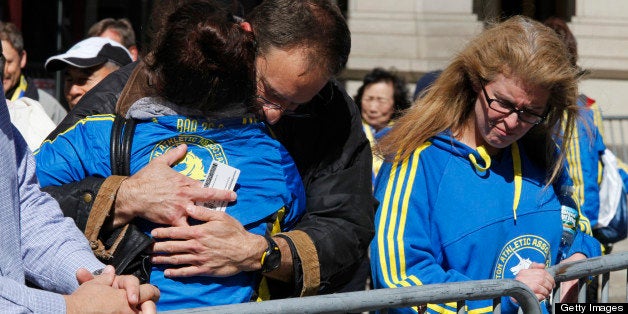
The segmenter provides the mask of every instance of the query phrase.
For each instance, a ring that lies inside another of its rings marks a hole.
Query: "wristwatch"
[[[264,253],[263,253],[260,261],[261,265],[261,271],[264,273],[272,271],[279,268],[281,260],[281,252],[278,246],[271,236],[265,234],[265,238],[268,244],[268,247]]]

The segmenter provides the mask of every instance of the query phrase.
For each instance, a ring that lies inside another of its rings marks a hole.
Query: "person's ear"
[[[137,61],[139,55],[139,51],[136,45],[132,45],[134,46],[130,46],[128,49],[131,54],[132,58],[133,61]]]
[[[27,61],[27,53],[24,49],[21,54],[20,67],[22,70],[25,66]]]

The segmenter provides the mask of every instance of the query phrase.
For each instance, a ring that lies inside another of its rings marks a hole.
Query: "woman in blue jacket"
[[[561,124],[566,124],[566,135],[572,130],[577,111],[577,70],[570,65],[565,47],[550,29],[525,17],[514,17],[485,31],[467,45],[441,74],[432,87],[395,125],[387,137],[380,142],[380,148],[388,160],[381,168],[375,187],[375,196],[381,202],[376,217],[376,234],[371,246],[372,267],[375,287],[381,288],[500,278],[513,278],[526,284],[542,302],[549,296],[556,283],[545,268],[561,261],[559,249],[562,234],[560,188],[571,183],[564,170],[562,150],[557,150],[553,137]],[[566,252],[569,261],[599,255],[599,242],[584,233],[576,233],[573,243]],[[481,313],[493,311],[491,300],[466,301],[467,310]],[[427,312],[456,313],[455,304],[429,304]],[[516,312],[517,306],[508,298],[502,298],[502,312]],[[417,307],[392,310],[400,312],[417,312]]]
[[[162,298],[157,305],[159,311],[218,305],[250,301],[263,292],[259,290],[262,271],[270,271],[281,261],[270,235],[290,229],[303,214],[305,207],[305,192],[296,165],[286,150],[272,135],[265,123],[257,121],[256,114],[263,104],[256,103],[255,45],[250,26],[235,20],[215,2],[195,0],[175,7],[156,36],[153,49],[145,59],[148,76],[155,87],[157,95],[142,98],[135,102],[127,112],[127,118],[137,120],[130,155],[130,173],[137,173],[152,160],[172,150],[187,147],[187,154],[172,167],[189,178],[191,186],[214,174],[212,160],[240,169],[235,186],[239,198],[226,206],[226,213],[241,223],[246,231],[267,237],[269,249],[260,258],[261,271],[246,271],[230,276],[214,277],[200,275],[195,259],[203,254],[201,249],[180,258],[189,276],[175,277],[169,274],[174,265],[154,263],[149,281],[160,288]],[[46,141],[36,153],[37,175],[42,186],[58,185],[83,179],[88,176],[109,177],[112,173],[110,146],[114,115],[97,115],[85,118],[50,142]],[[159,215],[142,212],[126,215],[114,210],[112,222],[114,228],[131,222],[147,233],[165,223]],[[191,215],[178,221],[177,226],[193,232],[202,224]],[[153,262],[169,257],[166,253],[153,255]],[[197,207],[194,212],[211,210]],[[193,241],[187,241],[189,246],[195,248]]]

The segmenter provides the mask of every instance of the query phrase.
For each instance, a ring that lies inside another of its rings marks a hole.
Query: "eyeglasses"
[[[525,109],[517,109],[513,104],[498,99],[490,98],[489,97],[485,89],[484,84],[481,84],[482,90],[489,107],[497,112],[505,115],[509,115],[514,112],[517,114],[518,120],[527,123],[536,125],[541,123],[546,117],[545,115],[540,115],[536,113],[529,111]]]
[[[256,99],[257,99],[261,106],[276,110],[279,110],[282,114],[283,118],[287,116],[301,118],[305,117],[309,117],[309,114],[305,114],[297,113],[296,112],[292,110],[288,110],[283,106],[279,104],[269,100],[263,96],[259,95],[256,95]]]
[[[292,110],[288,110],[282,105],[272,101],[263,96],[258,94],[256,95],[256,99],[261,106],[276,110],[282,111],[282,117],[301,118],[310,118],[318,115],[313,110],[312,106],[301,106],[302,104],[298,105],[298,112]],[[334,96],[334,88],[332,83],[330,80],[315,96],[309,103],[315,104],[316,107],[326,107],[332,100]],[[258,85],[258,91],[261,89]],[[258,82],[259,85],[264,83]],[[268,90],[265,87],[264,90]]]

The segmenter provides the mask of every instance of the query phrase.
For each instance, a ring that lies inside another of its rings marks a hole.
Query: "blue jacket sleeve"
[[[569,140],[565,154],[569,169],[569,173],[574,185],[576,199],[580,205],[581,219],[580,229],[590,234],[585,223],[593,227],[597,222],[599,210],[599,190],[598,179],[600,171],[600,157],[604,152],[606,148],[597,125],[595,124],[594,111],[589,108],[582,108],[581,113],[583,118],[577,122],[574,134]]]
[[[574,238],[574,241],[571,246],[568,252],[568,257],[576,253],[581,253],[590,258],[599,256],[602,254],[601,249],[601,245],[597,239],[592,236],[579,231]]]
[[[285,149],[281,149],[282,165],[287,188],[287,190],[290,194],[289,209],[282,222],[282,231],[288,231],[293,229],[293,228],[305,212],[306,209],[305,204],[305,189],[300,175],[293,159]]]
[[[36,173],[42,187],[57,186],[67,183],[80,181],[91,175],[106,176],[111,174],[110,161],[110,150],[109,146],[111,127],[114,119],[114,115],[100,115],[85,118],[65,132],[60,134],[53,140],[46,140],[34,153],[37,165]]]

